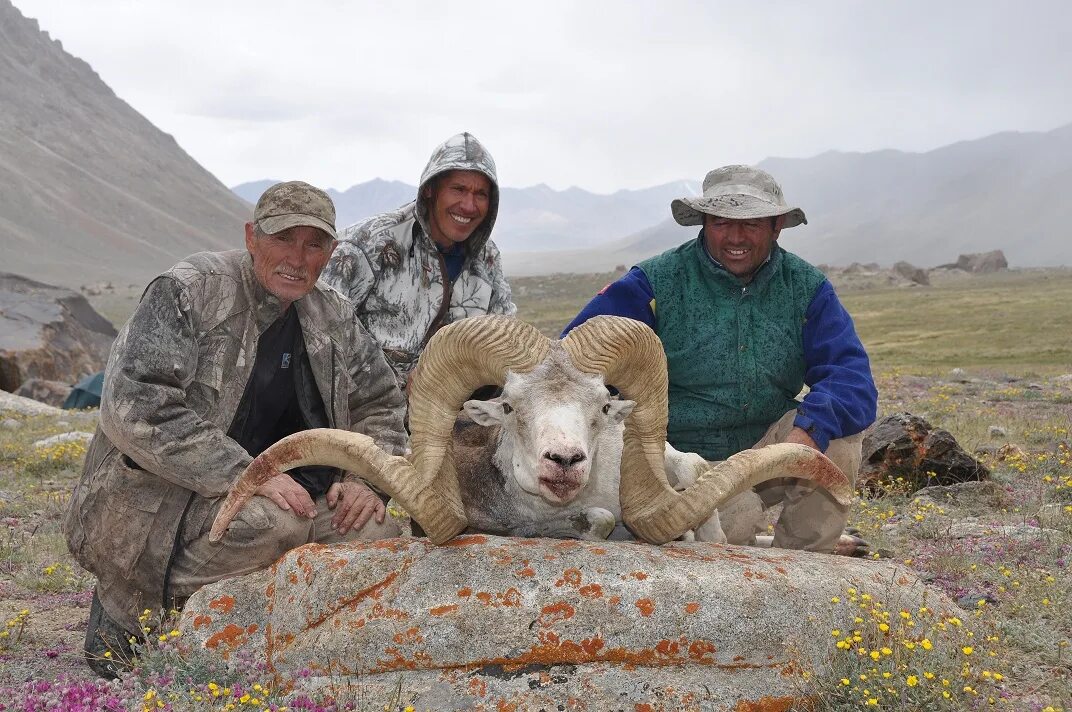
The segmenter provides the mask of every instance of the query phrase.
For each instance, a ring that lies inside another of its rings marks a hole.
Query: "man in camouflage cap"
[[[403,387],[425,345],[438,328],[466,317],[488,314],[516,314],[509,286],[504,276],[499,251],[490,238],[498,211],[499,197],[495,163],[483,145],[468,132],[451,137],[434,151],[422,174],[416,199],[396,210],[371,217],[344,230],[339,246],[324,273],[324,279],[352,299],[365,326],[382,346]]]
[[[64,524],[68,545],[77,561],[98,577],[86,640],[87,662],[100,675],[115,675],[113,661],[129,650],[126,638],[140,627],[139,612],[179,606],[203,584],[266,567],[290,549],[303,544],[397,536],[399,527],[385,517],[384,502],[355,475],[323,468],[305,468],[277,475],[261,486],[218,544],[208,542],[209,528],[230,485],[256,455],[281,438],[296,431],[320,427],[344,428],[367,434],[388,453],[402,454],[408,444],[403,425],[404,399],[379,347],[360,324],[349,301],[316,281],[336,246],[334,205],[324,191],[297,181],[274,185],[263,193],[245,230],[245,250],[193,254],[152,281],[112,348],[105,374],[99,426],[90,447]]]
[[[624,316],[646,322],[662,340],[668,363],[669,390],[668,442],[679,450],[696,453],[708,460],[722,460],[742,450],[778,442],[797,442],[825,452],[853,480],[861,462],[862,431],[876,418],[877,394],[868,359],[850,317],[821,271],[776,244],[781,230],[808,222],[802,210],[787,204],[778,183],[765,170],[733,164],[707,173],[701,196],[673,200],[670,211],[679,225],[702,226],[696,239],[640,263],[593,298],[565,331],[601,313]],[[839,543],[862,548],[865,542],[841,540],[848,513],[824,490],[794,480],[764,484],[758,492],[746,492],[722,510],[730,543],[755,543],[763,506],[784,505],[774,533],[774,546],[830,553]],[[806,384],[810,390],[800,402],[795,398]]]

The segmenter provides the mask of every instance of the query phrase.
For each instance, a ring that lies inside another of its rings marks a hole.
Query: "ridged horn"
[[[488,315],[464,319],[445,326],[434,335],[421,355],[410,384],[409,401],[409,419],[413,465],[421,478],[432,478],[440,484],[438,491],[455,507],[463,511],[452,448],[452,432],[459,410],[476,388],[486,384],[504,385],[506,370],[523,373],[531,370],[546,358],[552,342],[533,326],[506,316]],[[425,521],[413,514],[423,526]]]
[[[667,377],[665,356],[659,338],[644,323],[619,317],[600,316],[586,322],[569,333],[562,343],[577,369],[592,373],[603,373],[606,382],[618,388],[624,396],[638,403],[626,421],[621,469],[620,492],[623,519],[632,531],[648,542],[659,544],[675,539],[704,521],[729,498],[763,481],[786,476],[809,479],[826,488],[844,505],[851,499],[851,488],[843,473],[824,456],[811,448],[787,444],[739,453],[725,462],[705,467],[694,484],[683,492],[675,492],[667,482],[664,459],[667,415]]]
[[[466,523],[463,511],[443,505],[442,497],[428,481],[418,477],[412,465],[404,457],[387,455],[369,436],[344,430],[327,428],[302,431],[286,437],[271,446],[254,459],[232,486],[214,521],[209,537],[212,542],[219,541],[232,520],[260,486],[278,473],[305,465],[325,465],[351,471],[393,496],[408,512],[421,512],[421,523],[431,539],[444,542],[465,528]]]

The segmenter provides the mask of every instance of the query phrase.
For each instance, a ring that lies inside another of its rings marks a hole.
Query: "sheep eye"
[[[508,414],[512,412],[513,408],[507,403],[503,402],[502,406],[504,414]]]
[[[604,414],[608,414],[610,409],[610,403],[607,403],[602,407],[602,411]]]

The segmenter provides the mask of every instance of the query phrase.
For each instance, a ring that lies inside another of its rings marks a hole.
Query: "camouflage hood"
[[[471,134],[464,132],[451,137],[435,149],[421,176],[416,203],[416,218],[426,236],[430,237],[427,200],[423,197],[426,188],[434,178],[446,172],[456,170],[466,170],[480,172],[488,178],[491,184],[491,191],[487,216],[465,242],[467,255],[477,254],[489,239],[496,219],[499,205],[499,189],[494,160],[484,146]]]

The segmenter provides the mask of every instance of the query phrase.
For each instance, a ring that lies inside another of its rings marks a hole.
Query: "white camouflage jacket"
[[[352,299],[363,324],[378,341],[403,386],[429,338],[438,328],[463,318],[487,314],[515,315],[510,288],[503,274],[500,254],[490,236],[498,211],[499,191],[493,158],[472,135],[465,133],[456,135],[435,150],[421,176],[417,200],[398,209],[366,219],[345,229],[322,278]],[[450,170],[474,170],[487,176],[492,186],[487,217],[464,243],[466,252],[463,268],[453,284],[446,278],[445,264],[429,234],[427,202],[421,198],[424,188],[434,177]]]

